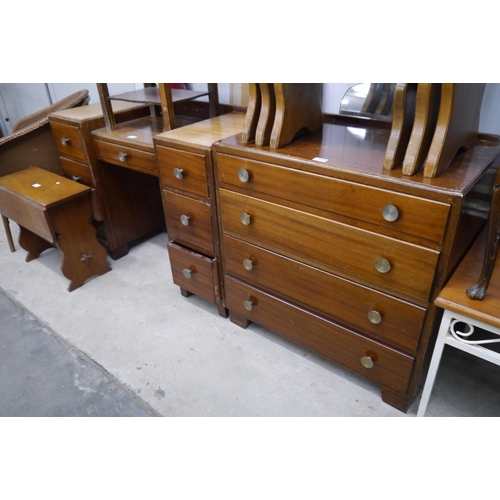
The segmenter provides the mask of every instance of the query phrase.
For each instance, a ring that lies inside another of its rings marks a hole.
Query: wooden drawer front
[[[376,288],[427,302],[433,280],[439,252],[367,231],[321,217],[221,189],[220,194],[221,213],[224,232],[268,249],[287,252],[292,257],[328,271],[343,275],[356,281],[360,280]],[[389,272],[379,272],[375,266],[381,264],[380,259],[385,259],[390,266]],[[242,214],[249,214],[250,222],[247,226],[241,222]]]
[[[205,156],[165,147],[157,146],[156,151],[160,180],[162,187],[183,190],[204,197],[208,197],[209,195],[207,180],[207,171],[205,161]]]
[[[94,144],[97,156],[102,160],[121,166],[125,166],[129,168],[153,175],[158,175],[158,169],[156,163],[156,158],[154,154],[121,145],[114,144],[94,139]]]
[[[238,190],[253,196],[257,192],[281,198],[293,200],[302,204],[339,214],[438,242],[442,242],[450,208],[448,204],[438,202],[359,184],[251,160],[218,154],[217,158],[218,174],[221,184],[227,187],[236,186]],[[238,175],[240,169],[245,169],[248,173],[249,178],[247,182],[242,182]],[[398,217],[394,220],[385,220],[384,216],[390,219]]]
[[[164,190],[162,192],[168,234],[171,241],[175,241],[193,245],[207,251],[212,256],[214,251],[211,210],[211,206],[206,203],[168,191]]]
[[[225,260],[226,272],[258,286],[274,291],[295,301],[324,312],[343,324],[348,324],[365,331],[375,339],[396,344],[409,351],[415,351],[418,345],[421,330],[426,313],[425,309],[338,277],[328,273],[224,235]]]
[[[179,286],[211,302],[220,302],[221,296],[217,268],[215,264],[215,259],[209,258],[169,242],[168,249],[174,283]]]
[[[84,146],[78,127],[58,123],[51,121],[50,123],[52,132],[59,152],[64,156],[69,156],[76,159],[86,161],[86,158]]]
[[[91,173],[89,167],[85,164],[62,157],[60,159],[62,166],[64,172],[66,176],[76,181],[86,185],[92,188],[94,185]]]
[[[414,362],[414,358],[364,337],[275,297],[231,278],[225,278],[225,294],[230,316],[234,312],[276,333],[369,379],[383,387],[393,391],[404,392],[407,388]],[[373,361],[373,368],[365,368],[360,360],[365,357]],[[246,300],[252,303],[252,310],[248,311],[244,304]]]

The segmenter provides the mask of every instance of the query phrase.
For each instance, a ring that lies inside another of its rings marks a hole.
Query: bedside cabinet
[[[492,183],[500,156],[500,137],[481,136],[473,149],[459,156],[445,172],[435,179],[424,179],[423,175],[405,176],[398,170],[384,171],[383,163],[390,130],[358,121],[345,124],[341,118],[324,124],[323,131],[303,137],[280,149],[244,144],[239,134],[213,144],[222,236],[221,254],[226,305],[231,321],[245,328],[252,321],[335,362],[381,386],[383,401],[405,412],[415,395],[420,374],[431,343],[437,314],[434,300],[460,259],[485,223]]]
[[[211,148],[213,143],[223,138],[241,132],[245,117],[243,113],[230,113],[159,134],[154,138],[164,211],[169,241],[167,246],[169,254],[173,280],[184,296],[195,294],[216,305],[220,315],[227,318],[227,311],[225,307],[220,262],[220,241],[216,211],[214,178]]]

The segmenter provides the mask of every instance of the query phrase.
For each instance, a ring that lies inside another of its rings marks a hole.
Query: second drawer
[[[213,256],[214,252],[213,233],[211,212],[211,208],[210,204],[171,192],[163,189],[162,195],[168,234],[171,241],[175,241],[193,245],[197,248],[207,252]]]

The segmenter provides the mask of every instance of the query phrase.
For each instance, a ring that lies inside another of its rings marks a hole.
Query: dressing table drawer
[[[438,259],[439,252],[426,248],[311,214],[229,191],[220,188],[221,213],[223,233],[301,261],[307,264],[395,295],[405,299],[415,299],[425,305],[428,301]]]
[[[225,282],[227,306],[232,316],[239,315],[262,326],[355,372],[390,390],[403,392],[407,389],[415,358],[371,340],[353,331],[349,330],[310,312],[232,278],[226,276]]]
[[[438,243],[442,242],[450,208],[448,204],[364,185],[300,170],[222,154],[218,154],[217,159],[220,185],[252,196],[266,195],[286,200],[292,200],[301,204],[405,233],[428,239]]]
[[[61,155],[71,157],[80,160],[86,161],[87,159],[85,154],[84,143],[80,135],[80,131],[78,127],[60,123],[54,121],[50,121],[51,130],[58,149]]]
[[[347,324],[367,333],[371,338],[398,346],[409,352],[416,352],[426,312],[423,308],[367,287],[362,286],[316,268],[224,235],[223,241],[225,252],[226,273],[266,290],[272,290],[274,294],[312,309],[321,310],[323,315],[343,324]]]
[[[210,256],[214,255],[213,229],[212,224],[211,205],[207,203],[174,193],[163,189],[162,193],[166,224],[170,240],[192,245],[197,249],[207,252]]]
[[[219,278],[215,259],[207,257],[177,245],[170,242],[167,246],[169,254],[173,280],[176,285],[187,291],[203,298],[211,302],[219,302],[221,299],[221,288],[219,282]]]
[[[180,190],[204,197],[209,197],[207,175],[207,169],[205,161],[205,155],[197,154],[167,147],[157,145],[156,150],[160,180],[163,187],[169,189]]]
[[[153,175],[158,176],[158,169],[155,154],[144,151],[138,149],[94,139],[94,145],[96,153],[99,159],[110,163]]]
[[[92,175],[89,168],[87,164],[82,163],[74,161],[64,157],[61,157],[60,159],[62,166],[64,172],[66,176],[73,180],[81,183],[86,185],[90,187],[94,187]]]

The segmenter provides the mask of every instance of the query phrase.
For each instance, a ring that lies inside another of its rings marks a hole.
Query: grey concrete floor
[[[0,416],[58,416],[291,417],[412,417],[416,415],[419,396],[406,414],[382,402],[379,387],[254,324],[243,330],[218,315],[215,307],[197,297],[183,298],[172,281],[166,246],[167,234],[160,234],[132,248],[128,255],[117,261],[108,260],[113,270],[105,275],[91,279],[82,288],[67,293],[68,280],[60,273],[61,255],[56,249],[47,250],[36,260],[26,264],[24,250],[9,252],[5,235],[0,231],[0,381]],[[500,369],[447,346],[426,415],[435,417],[500,416]]]
[[[103,369],[42,326],[23,308],[15,304],[4,294],[0,294],[0,417],[140,417],[157,416],[156,412],[112,377]]]

